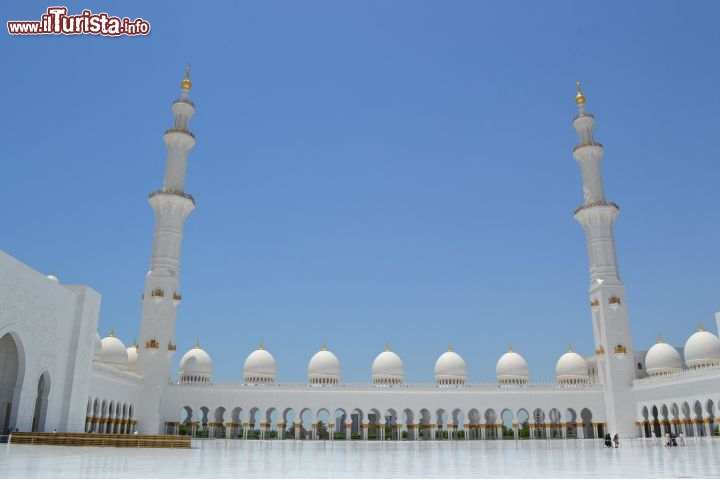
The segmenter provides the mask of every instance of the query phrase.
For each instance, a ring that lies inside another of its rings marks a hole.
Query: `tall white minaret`
[[[613,226],[620,209],[615,203],[606,201],[604,191],[600,162],[604,152],[603,146],[594,139],[595,117],[585,111],[585,97],[578,81],[576,101],[580,113],[573,119],[573,125],[578,134],[578,144],[573,151],[573,156],[580,166],[583,185],[584,203],[575,210],[574,216],[583,226],[586,236],[590,274],[589,292],[598,368],[604,391],[607,432],[628,438],[636,435],[634,403],[631,397],[632,382],[636,377],[629,320],[627,315],[625,289],[618,272]],[[593,418],[595,422],[600,422],[599,418]]]
[[[159,404],[171,377],[172,358],[175,352],[174,340],[177,307],[181,301],[180,288],[180,260],[184,223],[195,204],[194,199],[184,191],[188,154],[195,143],[194,135],[189,131],[189,123],[195,110],[189,95],[192,85],[189,77],[191,68],[188,64],[185,76],[181,83],[181,95],[172,105],[173,126],[165,132],[163,139],[167,147],[164,187],[150,194],[149,200],[156,218],[150,267],[146,277],[144,292],[142,298],[142,314],[138,356],[138,373],[142,375],[147,394],[143,399],[144,406],[138,409],[138,428],[144,433],[152,434],[160,432]]]

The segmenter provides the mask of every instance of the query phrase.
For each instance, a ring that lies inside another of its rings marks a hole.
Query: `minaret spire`
[[[608,431],[616,432],[625,437],[635,437],[633,402],[626,399],[631,393],[632,382],[635,377],[634,358],[632,350],[629,320],[626,308],[625,289],[618,272],[613,226],[619,214],[619,207],[614,203],[606,202],[600,164],[604,151],[603,146],[594,139],[595,117],[586,112],[586,98],[578,81],[575,99],[579,112],[572,122],[578,136],[578,143],[573,150],[573,156],[580,166],[583,185],[584,203],[576,209],[574,215],[585,231],[589,261],[590,279],[589,292],[599,374],[604,390]]]
[[[172,103],[173,126],[165,132],[163,137],[167,150],[164,180],[162,188],[150,194],[149,200],[155,215],[155,223],[150,268],[145,280],[140,337],[140,347],[138,353],[138,371],[143,377],[145,383],[152,386],[148,401],[159,401],[170,379],[172,358],[175,351],[174,339],[177,308],[182,298],[180,294],[180,260],[185,220],[195,205],[194,198],[184,191],[188,156],[195,143],[194,135],[189,131],[189,123],[195,111],[193,102],[189,100],[189,93],[192,86],[190,79],[190,66],[188,65],[181,86],[180,97]],[[146,424],[142,427],[149,433],[159,432],[159,408],[150,406],[148,416],[140,419]]]

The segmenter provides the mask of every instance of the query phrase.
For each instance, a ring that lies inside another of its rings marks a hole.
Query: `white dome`
[[[323,349],[315,354],[311,359],[308,366],[308,376],[310,384],[338,384],[340,377],[340,364],[338,359],[332,352],[328,351],[326,346],[323,346]]]
[[[128,359],[127,368],[128,370],[133,372],[137,370],[138,352],[137,353],[138,345],[134,344],[127,348],[127,355]]]
[[[512,384],[519,385],[526,384],[529,376],[529,371],[527,363],[521,355],[509,349],[508,352],[501,356],[496,365],[496,372],[497,380],[502,384],[510,385]]]
[[[570,349],[570,350],[561,356],[556,363],[556,375],[557,381],[561,384],[575,384],[586,383],[588,379],[588,365],[584,358]]]
[[[96,361],[101,361],[102,359],[102,341],[100,335],[96,331],[96,336],[94,344],[94,352],[93,359]]]
[[[702,326],[699,331],[695,332],[686,342],[684,351],[685,357],[685,362],[688,367],[701,367],[711,365],[720,364],[720,339],[711,333],[702,329]]]
[[[189,383],[196,383],[198,382],[205,383],[209,382],[212,374],[212,360],[207,352],[200,348],[199,342],[194,348],[186,352],[180,361],[179,366],[180,382]]]
[[[672,373],[682,370],[682,360],[679,352],[672,346],[659,339],[657,343],[650,348],[647,353],[645,359],[645,364],[646,370],[649,375],[654,375]]]
[[[111,332],[109,336],[102,339],[101,344],[101,362],[115,366],[124,368],[127,367],[128,359],[126,346],[119,339],[114,336],[114,332]]]
[[[274,357],[261,345],[258,349],[252,352],[245,361],[243,370],[245,383],[273,383],[276,375],[276,363]]]
[[[59,283],[59,279],[54,275],[52,274],[50,274],[46,276],[46,278],[56,283]]]
[[[401,358],[388,348],[377,356],[373,362],[372,367],[372,378],[374,384],[399,384],[403,382],[404,376],[404,366]]]
[[[459,385],[464,384],[467,378],[467,369],[466,364],[462,357],[449,347],[447,351],[440,356],[437,361],[435,367],[435,376],[437,384],[442,385]]]

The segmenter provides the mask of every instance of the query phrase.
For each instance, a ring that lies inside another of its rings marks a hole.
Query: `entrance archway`
[[[24,365],[21,345],[17,339],[8,332],[0,338],[0,434],[6,433],[15,427],[15,422],[17,414],[19,400],[20,382],[23,376],[23,367]]]
[[[32,432],[43,432],[45,429],[45,421],[47,412],[48,400],[50,389],[50,379],[48,371],[44,371],[41,375],[38,381],[36,398],[32,424]]]

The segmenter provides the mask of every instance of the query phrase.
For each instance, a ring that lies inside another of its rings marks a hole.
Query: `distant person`
[[[616,433],[613,438],[614,447],[617,448],[619,447],[619,435]]]
[[[666,441],[665,446],[671,446],[671,437],[670,433],[666,433],[665,437]]]
[[[679,440],[680,446],[686,446],[686,442],[685,438],[684,433],[681,432],[679,436]]]
[[[670,436],[671,446],[676,447],[678,446],[676,438],[677,437],[675,433],[670,433]]]
[[[138,435],[138,431],[136,429],[133,433],[133,435]]]
[[[651,436],[651,441],[653,446],[656,446],[657,444],[657,437],[654,431],[652,431]]]
[[[612,446],[611,437],[609,433],[606,433],[604,437],[604,441],[605,445],[607,448],[611,448]]]

